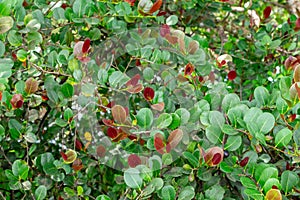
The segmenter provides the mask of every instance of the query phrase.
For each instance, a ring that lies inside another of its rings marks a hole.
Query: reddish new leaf
[[[144,90],[143,95],[144,93],[144,98],[148,101],[150,101],[154,98],[155,94],[155,92],[152,88],[148,87],[147,86]]]
[[[2,91],[0,91],[0,103],[2,100]]]
[[[160,29],[160,34],[163,38],[164,37],[168,34],[170,34],[170,28],[167,24],[163,24]]]
[[[140,84],[138,84],[134,86],[129,86],[127,89],[128,92],[132,94],[135,94],[141,92],[143,90],[143,86],[140,82]]]
[[[209,149],[208,149],[205,154],[204,157],[205,163],[209,166],[215,166],[219,164],[221,162],[222,162],[224,154],[223,149],[222,149],[219,147],[213,147]]]
[[[163,141],[164,138],[163,137],[161,134],[157,133],[154,138],[154,146],[158,153],[159,152],[160,154],[164,154],[165,153],[164,148],[165,150],[165,145]]]
[[[263,14],[265,19],[269,17],[271,13],[272,9],[271,6],[268,6],[264,9]]]
[[[295,29],[293,30],[298,31],[300,30],[300,19],[299,17],[296,21],[295,25]]]
[[[106,148],[102,145],[99,145],[96,150],[97,156],[100,156],[98,157],[103,158],[104,157],[106,152]]]
[[[130,167],[134,168],[139,165],[141,164],[141,160],[140,157],[134,154],[130,154],[132,155],[129,155],[128,159],[128,163]]]
[[[160,9],[160,8],[162,5],[162,0],[157,0],[153,5],[150,10],[149,12],[152,14],[153,13]]]
[[[107,130],[107,136],[113,139],[115,139],[118,135],[118,131],[114,128],[113,127],[109,127]]]
[[[87,53],[90,47],[90,42],[91,42],[89,38],[87,38],[84,42],[82,47],[82,51],[83,53]]]
[[[181,129],[177,129],[173,131],[169,134],[169,136],[167,142],[167,151],[168,153],[177,146],[182,139],[183,135],[183,131]]]
[[[73,162],[72,167],[74,170],[74,171],[78,171],[82,169],[83,167],[81,159],[78,158]]]
[[[96,150],[97,155],[102,158],[105,157],[106,151],[106,149],[103,145],[99,145]]]
[[[151,105],[151,108],[158,111],[162,111],[164,108],[164,104],[165,106],[164,102],[162,102],[155,104]]]
[[[139,74],[137,74],[129,80],[126,84],[127,87],[131,85],[131,86],[135,86],[139,83],[138,82],[140,79],[141,78]]]
[[[113,120],[107,119],[102,119],[102,122],[107,126],[113,126],[113,122],[114,124]]]
[[[127,115],[126,111],[123,107],[119,105],[116,105],[112,107],[111,112],[112,110],[112,115],[115,121],[119,122],[120,123],[124,123],[126,120]]]
[[[20,108],[22,107],[24,102],[22,94],[14,94],[10,102],[12,106],[15,110],[15,108]]]
[[[132,6],[134,6],[134,4],[136,0],[123,0],[128,3]]]

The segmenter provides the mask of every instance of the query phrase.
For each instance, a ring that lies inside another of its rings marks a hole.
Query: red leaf
[[[78,150],[82,150],[82,144],[77,138],[75,141],[75,146]]]
[[[102,119],[102,122],[107,126],[113,126],[113,122],[114,124],[113,120],[107,119]]]
[[[177,129],[173,131],[169,134],[169,136],[167,142],[167,151],[168,153],[177,146],[182,139],[183,135],[183,133],[181,129]]]
[[[82,51],[83,53],[87,53],[90,47],[90,42],[91,42],[89,38],[87,38],[84,42],[82,47]]]
[[[194,71],[194,66],[192,64],[188,63],[185,67],[184,74],[186,76],[191,75]]]
[[[240,161],[240,166],[242,167],[246,166],[249,160],[249,157],[245,157],[244,159]]]
[[[129,86],[135,86],[139,83],[138,82],[140,79],[141,78],[139,74],[137,74],[129,80],[126,84],[127,88]]]
[[[165,145],[163,141],[163,136],[161,134],[157,133],[154,138],[154,146],[157,151],[161,154],[164,154],[165,153],[164,148],[165,150]]]
[[[159,9],[162,5],[162,0],[157,0],[153,5],[150,10],[150,12],[151,14],[157,11],[158,9],[159,11]]]
[[[137,140],[137,136],[133,135],[129,135],[128,138],[133,141],[136,141]]]
[[[170,34],[170,27],[166,24],[162,25],[162,27],[160,29],[160,34],[163,38],[164,37],[168,34]]]
[[[107,130],[107,136],[113,139],[117,137],[118,136],[118,132],[115,128],[111,127],[110,126]]]
[[[271,13],[272,9],[271,6],[268,6],[264,9],[263,14],[265,19],[269,17]]]
[[[2,100],[2,91],[0,91],[0,103]]]
[[[222,155],[219,153],[217,153],[213,155],[212,162],[213,165],[218,165],[222,160]]]
[[[61,8],[65,9],[64,10],[69,6],[65,3],[64,2],[61,6]]]
[[[228,80],[234,80],[236,77],[237,76],[236,71],[233,70],[229,72],[228,75]]]
[[[141,164],[141,160],[140,157],[134,154],[131,154],[130,156],[129,154],[128,161],[129,166],[133,168]]]
[[[61,151],[60,153],[64,161],[65,159],[65,162],[68,158],[68,157],[65,153]]]
[[[96,150],[97,155],[102,158],[105,157],[106,149],[103,145],[99,145]]]
[[[112,115],[115,121],[119,122],[120,123],[124,123],[126,120],[127,114],[125,109],[123,109],[125,108],[119,105],[116,105],[112,107],[111,112],[112,110]]]
[[[144,98],[148,101],[150,101],[154,98],[155,94],[155,92],[152,88],[148,87],[147,86],[144,90],[143,95],[144,93]]]

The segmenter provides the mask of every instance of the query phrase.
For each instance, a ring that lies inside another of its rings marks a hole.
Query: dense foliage
[[[187,199],[297,199],[300,195],[300,102],[300,55],[299,51],[300,7],[297,1],[224,0],[220,1],[204,0],[175,1],[127,0],[100,1],[84,0],[58,1],[40,0],[0,0],[0,197],[4,199],[159,199],[168,200]]]

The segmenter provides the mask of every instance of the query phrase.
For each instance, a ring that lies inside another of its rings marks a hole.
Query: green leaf
[[[84,15],[87,4],[88,5],[86,0],[75,0],[75,2],[73,4],[73,11],[77,16],[78,17],[82,17]]]
[[[199,161],[196,156],[195,156],[191,153],[186,151],[184,152],[183,153],[183,157],[188,160],[191,165],[195,168],[199,165]]]
[[[177,24],[178,21],[178,17],[176,15],[173,15],[169,16],[166,20],[166,24],[170,26]]]
[[[221,131],[221,129],[225,123],[225,119],[222,113],[218,111],[210,111],[209,114],[209,120],[210,124],[214,126],[214,127],[218,127]]]
[[[2,16],[4,17],[0,17],[0,34],[2,34],[8,31],[13,27],[14,21],[12,17],[8,16]]]
[[[227,124],[224,124],[222,128],[222,132],[223,132],[228,135],[238,135],[236,134],[240,133],[231,126]]]
[[[242,142],[242,137],[240,136],[229,136],[224,147],[225,150],[231,151],[235,151],[241,146]]]
[[[61,91],[66,98],[71,98],[74,94],[74,89],[72,85],[68,83],[64,83],[61,88]]]
[[[207,138],[211,143],[215,144],[219,142],[220,143],[222,142],[221,137],[222,133],[219,127],[214,125],[210,125],[212,126],[208,126],[205,130],[205,134]]]
[[[153,115],[152,111],[148,108],[142,108],[142,109],[138,111],[137,116],[136,114],[137,123],[140,127],[146,129],[150,128],[153,122]]]
[[[98,72],[98,79],[101,84],[105,84],[107,82],[108,78],[108,74],[106,70],[104,69],[100,69]]]
[[[294,173],[296,172],[286,170],[286,171],[283,172],[281,176],[281,181],[280,181],[282,188],[285,193],[286,194],[291,191],[294,186],[298,185],[299,181],[299,177],[298,177],[297,173]]]
[[[281,97],[278,97],[276,101],[276,106],[277,110],[281,113],[279,114],[284,114],[288,109],[288,105],[285,100]]]
[[[222,109],[227,113],[230,108],[232,108],[237,105],[240,104],[240,99],[237,94],[233,93],[232,93],[225,95],[225,96],[222,102]]]
[[[151,81],[154,77],[154,72],[152,68],[148,67],[144,69],[143,72],[143,78],[147,81]]]
[[[178,196],[178,200],[190,200],[194,198],[195,194],[194,188],[191,186],[187,186],[183,188],[180,192]]]
[[[277,186],[278,189],[281,189],[281,186],[278,179],[276,178],[271,178],[269,179],[268,179],[265,183],[263,187],[262,187],[265,193],[271,189],[272,189],[273,186]]]
[[[276,132],[275,139],[275,147],[283,147],[287,146],[290,141],[291,141],[293,134],[293,132],[287,128],[285,128],[281,129],[277,134]]]
[[[257,187],[255,183],[255,182],[248,177],[246,177],[244,176],[240,178],[240,180],[242,184],[245,188],[254,189],[254,190],[258,188]]]
[[[111,87],[116,88],[123,86],[129,79],[130,81],[130,78],[125,76],[123,73],[119,71],[116,71],[112,73],[109,77],[109,82]]]
[[[270,132],[273,128],[275,124],[275,117],[270,113],[264,113],[258,117],[257,120],[257,125],[259,129],[259,132],[266,134],[266,133]]]
[[[154,178],[154,180],[153,178],[149,184],[150,185],[152,185],[155,189],[157,191],[161,189],[163,187],[164,183],[162,178]]]
[[[73,111],[69,108],[67,108],[64,112],[64,118],[67,122],[68,121],[73,117]]]
[[[27,176],[28,176],[29,168],[29,167],[25,161],[21,160],[15,160],[12,166],[12,171],[14,176],[21,178],[22,180],[26,180]]]
[[[224,188],[222,187],[218,184],[217,184],[215,185],[214,185],[209,189],[205,191],[205,197],[206,197],[212,200],[222,200],[224,196],[225,192]]]
[[[182,125],[186,124],[189,120],[190,116],[190,114],[188,110],[184,108],[179,108],[181,109],[178,109],[174,112],[180,117],[181,125]]]
[[[170,185],[166,185],[168,186],[164,186],[162,189],[162,199],[165,200],[175,200],[176,193],[174,187]]]
[[[256,200],[263,200],[263,194],[258,191],[254,189],[245,189],[244,192],[246,195]]]
[[[172,122],[172,116],[170,114],[166,113],[163,113],[157,118],[156,123],[157,128],[162,129],[167,128]]]
[[[258,117],[263,114],[262,110],[260,110],[260,109],[256,107],[253,107],[249,109],[244,116],[243,120],[248,124],[256,123]]]
[[[110,197],[109,197],[106,195],[100,195],[98,196],[97,196],[95,200],[111,200]]]
[[[11,70],[14,64],[14,62],[10,59],[6,58],[4,59],[0,59],[0,79],[3,78],[9,78],[12,74],[12,70]]]
[[[0,56],[1,58],[4,54],[6,50],[5,47],[4,43],[1,41],[0,42]]]
[[[5,136],[5,131],[4,127],[0,124],[0,143],[2,141]]]
[[[127,169],[124,173],[124,179],[127,186],[131,188],[140,188],[142,184],[143,181],[141,177],[140,178],[140,173],[138,169],[134,168],[131,168]]]
[[[268,103],[270,96],[269,92],[265,87],[261,86],[260,86],[256,88],[255,87],[254,94],[255,100],[256,100],[259,107],[264,106],[266,106]]]
[[[276,168],[272,167],[267,167],[269,168],[265,168],[261,173],[259,176],[259,178],[257,180],[259,184],[263,186],[268,179],[273,178],[278,178],[278,170]]]
[[[9,40],[10,45],[14,46],[18,47],[16,46],[21,46],[23,41],[23,39],[20,33],[15,30],[11,30],[8,34],[7,36],[8,42]]]

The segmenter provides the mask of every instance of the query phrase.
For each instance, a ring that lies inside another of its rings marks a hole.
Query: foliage
[[[0,166],[0,194],[3,199],[159,199],[167,200],[180,199],[295,199],[300,195],[299,165],[300,159],[299,98],[300,67],[299,44],[300,16],[297,4],[291,5],[278,1],[193,0],[187,1],[116,0],[110,1],[73,0],[69,1],[25,0],[1,0],[0,5]]]

